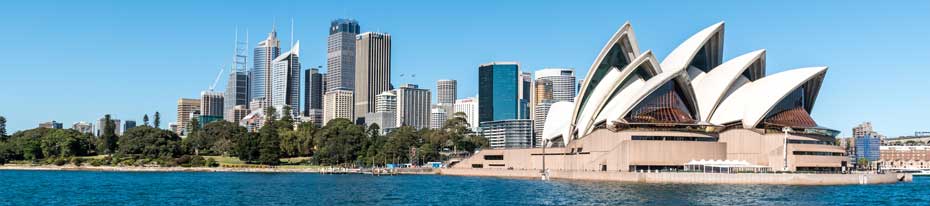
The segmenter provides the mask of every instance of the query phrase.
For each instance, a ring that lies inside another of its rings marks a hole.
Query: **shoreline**
[[[909,174],[886,173],[882,174],[831,174],[765,173],[640,173],[618,172],[580,171],[550,171],[550,179],[604,182],[625,182],[667,184],[738,184],[793,185],[845,185],[892,184],[902,182],[912,182],[913,176]],[[8,165],[0,165],[0,171],[87,171],[110,172],[225,172],[248,173],[306,173],[327,174],[327,168],[241,168],[219,167],[155,167],[99,166],[79,166],[67,165],[63,166],[45,165]],[[535,170],[511,170],[447,168],[438,169],[416,168],[397,169],[394,173],[385,175],[433,175],[483,177],[492,177],[516,179],[540,179],[540,173]],[[338,174],[372,174],[359,171],[352,172],[328,172]]]
[[[77,166],[69,165],[63,166],[41,165],[34,166],[32,165],[0,165],[0,171],[5,170],[40,171],[92,171],[115,172],[243,172],[266,173],[323,173],[322,169],[312,168],[241,168],[219,167],[139,167],[117,166]]]
[[[379,170],[374,174],[369,170],[359,169],[331,168],[327,167],[315,168],[251,168],[225,167],[148,167],[126,166],[82,166],[66,165],[62,166],[46,165],[0,165],[0,171],[90,171],[113,172],[225,172],[248,173],[306,173],[329,174],[357,174],[378,175],[437,175],[439,170],[430,168],[400,168],[390,171]]]
[[[820,174],[798,173],[679,173],[675,172],[663,173],[610,172],[592,171],[550,171],[549,176],[552,179],[607,182],[651,183],[658,184],[730,184],[734,185],[747,184],[782,185],[855,185],[890,184],[913,181],[913,176],[909,174],[886,173],[882,174],[871,173],[861,174]],[[514,170],[492,169],[448,168],[442,168],[438,174],[442,175],[457,176],[490,177],[526,179],[540,179],[541,175],[538,170]]]

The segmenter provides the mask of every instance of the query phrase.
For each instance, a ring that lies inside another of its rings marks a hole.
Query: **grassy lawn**
[[[237,157],[221,156],[202,156],[205,158],[212,158],[222,165],[257,165],[255,164],[248,164],[241,160]],[[295,157],[293,158],[282,158],[281,160],[282,164],[295,164],[300,162],[304,160],[309,160],[311,157]],[[301,169],[308,168],[322,168],[317,165],[282,165],[278,167],[285,168],[297,168]]]
[[[295,164],[305,160],[309,161],[312,158],[310,157],[295,157],[291,158],[283,158],[279,160],[285,164]]]
[[[205,158],[212,158],[222,165],[223,164],[230,165],[245,164],[245,162],[241,161],[238,157],[220,156],[202,156]]]

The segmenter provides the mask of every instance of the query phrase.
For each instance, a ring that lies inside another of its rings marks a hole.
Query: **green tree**
[[[42,153],[44,157],[70,157],[87,155],[91,147],[90,139],[89,135],[81,133],[77,131],[69,129],[68,130],[60,129],[51,129],[43,135],[40,141],[40,146],[42,149]]]
[[[14,154],[13,149],[8,142],[4,141],[0,141],[0,165],[3,165],[7,163],[11,160],[12,160]]]
[[[125,155],[136,155],[147,158],[163,158],[178,157],[182,155],[181,144],[181,138],[173,132],[146,126],[131,128],[125,132],[123,136],[119,138],[119,145],[118,154]]]
[[[154,117],[154,123],[153,121],[154,128],[160,128],[160,113],[157,111],[156,110]]]
[[[277,112],[275,108],[270,106],[268,107],[266,107],[264,112],[265,114],[265,119],[266,123],[270,122],[273,123],[277,118]],[[267,123],[266,125],[268,125]]]
[[[117,146],[118,137],[115,132],[115,127],[116,127],[115,123],[111,119],[111,117],[108,113],[104,118],[104,122],[103,131],[101,135],[100,140],[98,147],[98,151],[103,154],[112,154],[116,152]]]
[[[12,158],[10,159],[21,160],[29,160],[34,161],[44,158],[41,145],[41,139],[52,129],[44,128],[37,128],[35,129],[25,130],[16,132],[10,137],[9,141],[13,149],[11,154]]]
[[[280,148],[280,141],[278,135],[278,131],[274,127],[272,122],[269,122],[260,129],[259,137],[260,135],[260,140],[259,144],[260,152],[258,160],[259,164],[274,165],[278,165],[280,162],[281,153]]]
[[[355,162],[357,156],[362,148],[362,141],[366,134],[363,128],[355,124],[350,120],[342,118],[338,118],[330,121],[321,129],[315,144],[320,148],[315,154],[316,160],[325,165],[337,165]]]
[[[381,149],[381,152],[387,160],[386,161],[390,163],[408,163],[415,157],[411,157],[410,154],[411,148],[417,148],[423,141],[420,133],[410,126],[403,126],[393,131],[388,135],[388,139]]]
[[[201,127],[200,126],[199,119],[196,117],[192,117],[190,121],[189,125],[187,125],[188,131],[190,133],[192,133],[200,131]]]
[[[230,155],[235,153],[236,141],[243,137],[248,135],[246,128],[239,126],[234,123],[225,121],[217,121],[209,123],[199,132],[204,139],[205,145],[204,150],[208,150],[206,154],[217,155]]]
[[[247,132],[243,135],[238,137],[236,141],[236,147],[235,152],[237,156],[241,160],[247,162],[254,162],[258,161],[260,154],[260,143],[258,134],[256,133]]]
[[[149,126],[149,118],[147,114],[144,114],[143,119],[144,126]]]
[[[0,116],[0,140],[6,140],[4,139],[7,134],[6,125],[6,118],[2,116]]]
[[[308,157],[313,155],[314,137],[318,129],[313,123],[302,123],[298,125],[297,130],[288,130],[284,129],[279,131],[281,142],[280,147],[281,145],[282,156],[287,157]]]
[[[870,161],[864,157],[861,157],[857,159],[857,164],[859,168],[865,168],[869,167],[870,163]]]
[[[282,115],[279,121],[276,122],[279,129],[293,130],[294,120],[291,114],[292,110],[293,109],[289,106],[285,105],[282,109]]]

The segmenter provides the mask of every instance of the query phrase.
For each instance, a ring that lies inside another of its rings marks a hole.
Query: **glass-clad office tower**
[[[493,62],[479,65],[479,122],[513,119],[519,119],[520,109],[520,98],[523,94],[519,90],[519,83],[518,79],[519,71],[519,65],[515,62]]]
[[[327,86],[326,91],[330,91],[338,89],[351,90],[355,89],[354,79],[355,81],[356,37],[360,32],[360,28],[359,24],[356,20],[348,19],[337,19],[331,22],[327,44],[327,70],[326,82]]]
[[[273,29],[265,40],[261,41],[253,51],[253,67],[250,80],[250,92],[249,97],[252,99],[268,99],[267,95],[271,92],[271,77],[272,61],[280,55],[280,42],[276,36],[276,31]]]

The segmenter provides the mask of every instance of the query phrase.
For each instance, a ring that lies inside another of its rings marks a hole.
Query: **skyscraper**
[[[467,123],[469,124],[472,129],[477,128],[479,123],[478,118],[478,102],[477,98],[473,97],[467,97],[469,98],[460,99],[456,100],[454,104],[454,110],[453,115],[460,112],[465,114],[465,118]]]
[[[81,121],[73,124],[71,128],[81,133],[89,134],[93,135],[94,133],[93,129],[94,125],[91,123]]]
[[[280,55],[273,60],[272,64],[270,102],[270,106],[279,107],[289,106],[291,109],[291,116],[294,117],[298,116],[300,108],[299,102],[300,92],[300,64],[299,60],[300,44],[298,40],[287,53]]]
[[[366,114],[366,125],[370,126],[373,124],[377,124],[381,129],[382,134],[386,133],[384,129],[397,128],[397,120],[396,116],[397,112],[397,97],[393,91],[385,91],[380,94],[375,96],[375,111],[371,113]]]
[[[355,36],[359,34],[360,27],[357,21],[350,19],[337,19],[332,21],[329,30],[329,35],[327,45],[327,64],[328,72],[326,77],[327,85],[326,91],[340,89],[353,90],[355,87],[354,82],[355,78],[356,42]]]
[[[552,81],[548,79],[536,79],[534,86],[534,92],[532,105],[537,105],[545,100],[549,100],[553,99],[553,91],[554,87]]]
[[[234,110],[235,106],[247,106],[249,101],[248,94],[249,94],[248,87],[248,72],[242,71],[232,71],[229,76],[224,98],[223,111],[224,111],[223,116],[226,121],[237,123],[240,120],[235,118]]]
[[[103,130],[106,125],[105,122],[105,117],[101,117],[98,121],[96,126],[96,136],[99,137],[103,134]],[[113,119],[111,115],[111,123],[113,124],[114,128],[114,134],[121,135],[122,133],[121,120],[114,118]]]
[[[397,102],[397,122],[398,126],[410,126],[416,129],[423,129],[429,127],[430,105],[430,91],[427,89],[420,89],[416,84],[406,84],[397,89],[396,88]]]
[[[234,45],[233,65],[227,81],[227,86],[225,92],[223,108],[223,116],[226,121],[237,123],[241,119],[236,119],[235,106],[247,106],[250,100],[249,95],[249,73],[247,65],[248,51],[248,35],[246,32],[246,37],[244,41],[240,41],[239,36],[239,31],[237,26]]]
[[[530,119],[531,112],[534,105],[531,105],[532,93],[533,88],[532,85],[532,78],[531,73],[525,72],[521,72],[518,80],[520,96],[519,95],[518,118],[521,119]]]
[[[382,33],[367,32],[356,36],[355,81],[354,90],[355,98],[354,111],[356,123],[364,123],[364,115],[375,110],[375,105],[370,102],[375,100],[375,96],[385,91],[390,90],[391,77],[391,35]]]
[[[340,89],[328,91],[324,94],[323,111],[323,125],[334,119],[341,118],[352,120],[350,119],[354,117],[353,110],[353,92],[350,90]]]
[[[430,121],[429,128],[432,129],[439,129],[443,127],[448,114],[446,110],[440,107],[435,108],[431,109],[430,116]]]
[[[478,110],[479,114],[478,120],[480,122],[511,119],[519,119],[520,109],[521,105],[519,100],[523,96],[519,87],[519,65],[515,62],[493,62],[479,65],[479,95],[478,100],[479,106]]]
[[[124,130],[122,131],[128,131],[128,130],[133,128],[137,126],[136,123],[136,121],[132,120],[126,120],[124,123]]]
[[[322,75],[317,68],[312,68],[304,70],[304,103],[304,116],[312,116],[312,112],[321,112],[322,108],[323,82]]]
[[[39,126],[39,128],[60,129],[64,128],[63,127],[63,124],[59,122],[52,120],[54,121],[40,123]]]
[[[224,113],[223,111],[224,107],[224,93],[220,92],[208,91],[202,91],[201,94],[200,104],[201,108],[201,114],[207,116],[222,117]]]
[[[277,38],[276,33],[276,28],[273,27],[267,38],[259,43],[257,47],[254,48],[253,55],[253,67],[250,80],[250,93],[249,98],[254,100],[265,101],[266,105],[269,102],[268,99],[271,92],[271,73],[273,60],[280,55],[280,42]],[[180,124],[179,127],[183,127],[184,124]]]
[[[191,118],[196,118],[189,115],[190,114],[201,109],[201,103],[200,99],[195,99],[179,98],[177,105],[177,122],[178,124],[176,132],[177,134],[181,134],[186,130],[190,123]],[[99,127],[103,126],[98,123]]]
[[[577,92],[576,85],[576,79],[573,68],[546,68],[545,69],[539,70],[535,72],[535,76],[536,80],[540,80],[544,79],[552,82],[552,96],[557,102],[564,101],[573,102]],[[538,100],[537,103],[542,101]]]
[[[237,124],[247,115],[251,112],[247,106],[243,105],[237,105],[233,108],[232,117],[230,117],[236,121],[232,121]]]
[[[437,99],[439,104],[447,104],[451,105],[454,104],[457,97],[457,81],[448,79],[437,80]]]
[[[533,129],[534,127],[533,134],[533,147],[541,147],[543,142],[542,141],[542,134],[547,116],[548,113],[551,107],[557,101],[553,99],[546,99],[541,102],[535,106],[534,110],[533,125],[534,123]]]

